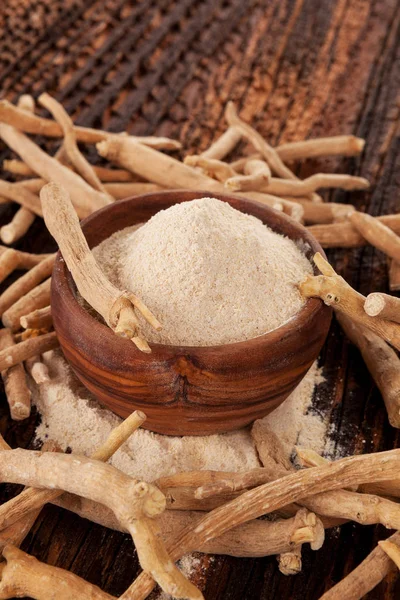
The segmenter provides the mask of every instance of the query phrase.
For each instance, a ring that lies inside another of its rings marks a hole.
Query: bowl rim
[[[256,337],[232,343],[206,346],[172,345],[149,342],[151,349],[157,351],[173,355],[178,354],[195,354],[200,357],[211,352],[229,355],[239,352],[256,350],[266,345],[272,345],[291,335],[296,330],[303,327],[320,311],[327,308],[319,298],[308,298],[299,311],[278,327]],[[244,197],[239,197],[232,194],[223,194],[201,190],[171,189],[132,196],[118,200],[99,209],[81,221],[82,229],[85,235],[85,228],[102,215],[113,209],[115,205],[129,204],[133,201],[138,203],[160,197],[168,200],[184,195],[195,195],[193,199],[205,197],[213,197],[229,203],[228,199],[240,200],[262,210],[268,215],[268,213],[297,229],[300,238],[309,245],[314,254],[318,251],[325,257],[324,251],[314,236],[301,224],[282,212],[278,211],[260,202]],[[106,336],[110,346],[110,351],[121,349],[121,345],[131,342],[118,336],[105,324],[93,317],[77,300],[75,284],[59,249],[58,250],[53,271],[52,286],[57,279],[57,284],[62,286],[62,293],[67,301],[73,302],[81,318],[93,327],[101,327],[102,335]],[[310,261],[315,273],[319,273],[317,267]],[[155,354],[153,353],[144,355],[149,359]],[[183,199],[183,203],[192,199]],[[131,344],[133,350],[135,345]]]

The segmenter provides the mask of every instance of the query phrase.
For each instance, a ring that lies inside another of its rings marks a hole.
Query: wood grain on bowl
[[[143,410],[148,416],[145,426],[156,432],[173,435],[198,435],[229,431],[246,425],[270,412],[285,400],[302,379],[318,355],[327,335],[332,311],[317,299],[308,300],[301,310],[285,324],[273,331],[252,340],[212,347],[185,347],[151,344],[152,354],[146,355],[137,350],[130,341],[118,337],[106,326],[95,319],[77,302],[75,285],[60,254],[56,258],[52,281],[52,311],[55,328],[64,354],[78,377],[100,402],[122,417],[126,417],[135,409]],[[90,247],[94,247],[120,229],[146,221],[157,212],[174,204],[210,195],[207,191],[169,191],[144,195],[119,201],[96,212],[82,222],[82,227]],[[277,232],[304,242],[310,259],[316,251],[323,252],[317,241],[300,225],[284,215],[256,202],[230,196],[212,194],[237,209],[257,217]]]

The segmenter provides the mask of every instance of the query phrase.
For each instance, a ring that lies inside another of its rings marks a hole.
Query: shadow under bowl
[[[51,303],[54,325],[63,353],[77,376],[87,389],[94,394],[100,403],[125,419],[134,409],[140,409],[147,415],[146,428],[159,433],[171,435],[204,435],[225,432],[242,427],[267,414],[281,404],[300,382],[316,359],[325,341],[331,321],[331,309],[318,299],[309,299],[297,314],[277,329],[248,341],[209,347],[194,347],[151,344],[152,354],[143,354],[129,340],[118,337],[105,325],[94,318],[78,303],[76,286],[59,252],[53,270]],[[305,243],[306,253],[310,260],[317,251],[325,255],[318,242],[305,228],[285,215],[257,202],[231,196],[198,191],[185,191],[180,190],[153,193],[126,199],[107,206],[82,221],[82,228],[91,249],[117,231],[149,220],[154,214],[175,204],[211,195],[229,203],[233,208],[257,217],[276,232]]]

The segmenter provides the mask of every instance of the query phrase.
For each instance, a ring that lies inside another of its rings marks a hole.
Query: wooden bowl
[[[242,427],[267,414],[283,402],[299,383],[317,357],[326,338],[331,318],[331,310],[318,299],[309,299],[298,313],[282,326],[257,338],[242,342],[210,347],[188,347],[151,344],[152,354],[142,354],[130,341],[116,336],[109,328],[92,317],[77,301],[75,284],[59,252],[53,272],[51,301],[54,325],[64,354],[79,379],[97,398],[101,403],[122,417],[127,417],[135,408],[144,411],[148,418],[144,426],[153,431],[173,435],[199,435],[223,432]],[[257,217],[274,230],[295,240],[302,240],[307,243],[309,259],[318,251],[324,254],[319,244],[303,227],[286,216],[259,203],[230,196],[198,191],[167,191],[129,198],[110,205],[96,212],[82,222],[82,228],[90,247],[94,247],[118,230],[146,221],[157,212],[174,204],[211,195],[229,203],[234,208]]]

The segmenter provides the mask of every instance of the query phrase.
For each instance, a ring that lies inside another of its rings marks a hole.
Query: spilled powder
[[[241,471],[261,466],[251,435],[251,428],[246,428],[232,433],[200,437],[176,437],[164,436],[140,429],[118,450],[110,460],[111,464],[130,475],[149,481],[181,471],[210,469],[225,471]],[[32,386],[33,401],[41,415],[41,422],[36,431],[36,440],[53,439],[65,450],[69,449],[76,453],[89,455],[104,442],[113,428],[120,423],[121,419],[108,410],[101,407],[88,390],[80,384],[59,350],[46,353],[43,358],[49,369],[50,381],[39,386]],[[319,452],[323,450],[327,434],[327,422],[312,410],[312,398],[323,379],[321,371],[315,363],[299,385],[283,404],[263,420],[282,442],[289,457],[295,445],[307,447]],[[196,554],[185,555],[178,563],[184,574],[198,585],[205,574],[213,557]],[[153,596],[159,600],[166,600],[170,597],[162,591]]]
[[[156,332],[141,318],[145,337],[148,341],[169,344],[205,346],[216,345],[246,340],[259,336],[280,326],[298,312],[304,302],[296,286],[312,271],[311,263],[293,241],[272,231],[258,219],[234,209],[227,203],[211,198],[204,198],[175,205],[158,213],[142,226],[119,231],[94,249],[94,255],[104,272],[117,287],[130,290],[139,296],[163,324],[162,332]]]
[[[229,433],[207,436],[189,436],[181,437],[165,436],[140,429],[117,451],[109,462],[126,473],[150,482],[162,476],[190,470],[245,471],[261,465],[251,436],[250,427]],[[45,354],[44,361],[48,365],[51,381],[32,388],[33,400],[41,416],[41,422],[36,431],[36,438],[42,441],[49,438],[57,442],[63,450],[71,449],[75,453],[89,455],[103,443],[111,432],[122,420],[113,413],[100,406],[93,396],[78,381],[60,351],[52,351]],[[281,439],[289,456],[296,444],[313,449],[318,452],[323,449],[327,431],[327,424],[320,415],[310,412],[314,388],[322,379],[321,373],[315,363],[297,388],[281,406],[265,418],[269,428]]]

